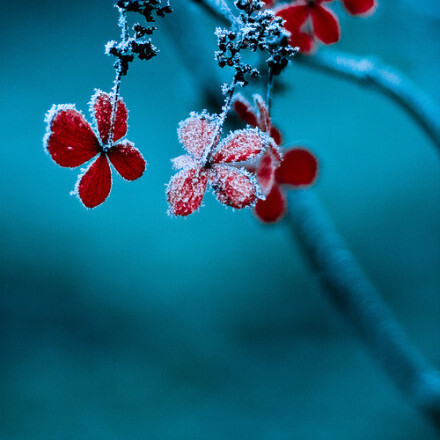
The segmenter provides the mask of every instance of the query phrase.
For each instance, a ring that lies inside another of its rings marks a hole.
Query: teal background
[[[149,164],[144,178],[130,184],[115,175],[111,198],[95,210],[87,210],[71,195],[78,171],[58,167],[43,150],[44,115],[54,103],[72,103],[85,112],[94,88],[110,89],[114,74],[111,59],[103,54],[105,41],[119,37],[112,1],[38,1],[2,2],[0,6],[1,65],[0,86],[2,149],[0,187],[0,440],[105,439],[284,439],[436,439],[435,432],[387,378],[347,324],[329,304],[285,223],[273,226],[261,225],[250,212],[226,209],[209,194],[201,211],[186,219],[168,218],[164,189],[172,173],[170,159],[183,153],[176,136],[177,122],[205,106],[197,78],[183,67],[180,54],[161,22],[153,40],[162,52],[152,62],[134,62],[120,89],[130,112],[128,138],[140,148]],[[394,103],[368,89],[293,64],[284,75],[285,91],[273,100],[273,119],[282,131],[288,145],[305,144],[319,157],[321,167],[316,189],[335,224],[412,339],[429,360],[440,368],[440,185],[438,152],[417,125]],[[376,14],[366,20],[349,16],[336,4],[343,36],[335,48],[359,55],[375,55],[403,72],[440,102],[440,9],[438,1],[382,0]],[[205,75],[212,69],[216,22],[195,9],[182,34],[203,34]],[[174,0],[179,7],[188,0]]]

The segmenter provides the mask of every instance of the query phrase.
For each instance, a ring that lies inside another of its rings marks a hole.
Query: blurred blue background
[[[435,439],[437,434],[393,386],[347,324],[328,303],[286,224],[265,227],[248,211],[226,209],[209,194],[200,212],[186,219],[168,218],[164,189],[173,171],[169,159],[183,153],[175,132],[178,122],[205,105],[197,80],[183,67],[180,55],[161,22],[154,39],[162,53],[150,62],[134,62],[120,89],[130,112],[128,138],[139,147],[150,164],[143,178],[130,184],[115,175],[111,198],[95,210],[87,210],[70,194],[79,171],[57,167],[43,149],[44,115],[54,103],[73,103],[85,112],[94,88],[110,89],[114,74],[111,59],[103,54],[105,41],[118,38],[117,15],[111,1],[21,1],[0,4],[1,65],[0,74],[1,130],[3,141],[0,180],[0,440],[104,439],[108,440],[143,439]],[[399,107],[376,93],[294,64],[283,76],[287,89],[273,101],[273,118],[289,144],[306,144],[319,157],[321,168],[316,189],[339,230],[418,347],[435,365],[440,366],[440,186],[438,153],[417,125]],[[343,33],[338,49],[360,55],[374,54],[403,72],[440,102],[440,7],[438,1],[387,0],[370,19],[351,18],[336,4]],[[206,66],[213,64],[215,22],[196,8],[181,37],[194,30],[204,35]]]

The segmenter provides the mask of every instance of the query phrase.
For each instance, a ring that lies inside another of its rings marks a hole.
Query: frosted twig
[[[378,291],[368,278],[355,258],[350,252],[330,221],[313,190],[291,190],[288,196],[289,213],[287,219],[295,228],[295,232],[313,266],[325,293],[342,314],[352,325],[393,381],[410,400],[428,416],[436,427],[440,430],[440,373],[422,355],[410,341],[392,313],[382,299]]]
[[[116,72],[116,76],[114,81],[112,99],[112,110],[110,123],[109,136],[109,141],[112,142],[113,140],[113,128],[116,116],[117,105],[122,75],[122,64],[120,58],[115,65]],[[126,13],[125,9],[118,7],[119,13],[120,14],[118,24],[121,29],[121,42],[126,43],[128,36],[128,25],[127,20]]]

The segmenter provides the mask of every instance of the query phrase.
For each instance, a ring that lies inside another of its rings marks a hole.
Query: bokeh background
[[[150,164],[144,178],[130,184],[115,176],[111,198],[95,210],[87,210],[71,195],[78,171],[57,167],[43,150],[44,116],[53,103],[74,103],[85,112],[94,88],[110,89],[114,74],[111,59],[103,54],[105,41],[118,38],[117,13],[110,1],[25,1],[0,3],[1,58],[0,87],[2,148],[0,190],[0,440],[265,439],[434,439],[437,435],[421,415],[399,393],[321,291],[286,222],[272,227],[260,224],[249,211],[231,211],[208,195],[200,212],[184,220],[166,216],[165,186],[172,174],[170,158],[183,154],[175,133],[178,122],[205,105],[198,79],[183,66],[181,55],[162,22],[154,39],[161,52],[152,62],[134,62],[122,85],[122,94],[131,114],[128,136],[141,150]],[[440,368],[440,165],[438,152],[417,125],[400,108],[375,92],[294,64],[284,75],[285,90],[274,99],[273,118],[289,144],[306,144],[319,157],[321,168],[316,189],[337,227],[415,343],[429,360]],[[437,0],[389,0],[381,2],[376,14],[368,19],[351,18],[336,5],[343,29],[338,49],[360,55],[375,55],[403,72],[440,102],[440,6]],[[190,35],[202,35],[206,68],[197,73],[206,76],[214,63],[216,22],[195,8],[181,30],[187,45],[199,46]],[[171,1],[181,10],[189,0]]]

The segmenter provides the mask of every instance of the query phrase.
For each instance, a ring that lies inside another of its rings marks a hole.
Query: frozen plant
[[[318,70],[369,86],[395,101],[410,114],[436,146],[440,148],[440,112],[437,105],[399,72],[372,59],[319,50],[316,43],[333,44],[340,39],[340,25],[330,6],[338,0],[297,0],[284,2],[273,0],[236,0],[233,5],[225,0],[178,0],[182,8],[188,8],[191,2],[200,6],[223,25],[216,28],[217,44],[215,58],[219,67],[233,69],[230,82],[218,87],[217,99],[218,113],[213,115],[204,110],[190,113],[189,117],[178,124],[178,139],[187,153],[172,160],[176,172],[167,187],[168,212],[175,216],[187,216],[198,210],[209,186],[220,203],[238,209],[252,207],[256,217],[265,223],[274,223],[284,218],[293,225],[327,295],[355,329],[397,386],[440,429],[440,374],[408,340],[405,333],[343,241],[336,232],[313,192],[308,189],[316,180],[318,173],[318,160],[305,146],[285,147],[280,131],[272,124],[271,107],[275,80],[286,68],[292,60]],[[120,15],[121,40],[107,42],[106,53],[115,57],[116,78],[111,93],[96,91],[90,104],[95,130],[73,105],[54,105],[47,115],[47,130],[44,140],[45,148],[55,162],[63,167],[78,167],[97,157],[80,176],[75,191],[84,205],[89,208],[96,207],[106,199],[111,190],[111,165],[126,180],[135,180],[143,174],[146,164],[141,154],[131,142],[123,139],[127,131],[127,110],[120,95],[121,78],[126,75],[130,64],[134,59],[149,60],[159,53],[150,38],[156,28],[148,24],[171,12],[171,6],[157,0],[121,1],[115,3]],[[350,15],[368,16],[376,10],[376,0],[340,0]],[[227,117],[238,116],[244,126],[223,136]],[[135,24],[131,36],[127,24],[127,11],[141,15],[148,25]],[[262,85],[266,97],[252,89],[253,105],[237,89],[253,86]],[[188,26],[170,26],[177,39],[184,39]],[[201,42],[194,39],[183,48],[196,51]],[[215,75],[208,75],[204,72],[199,81],[215,81]],[[243,57],[244,50],[256,53],[261,57]]]

